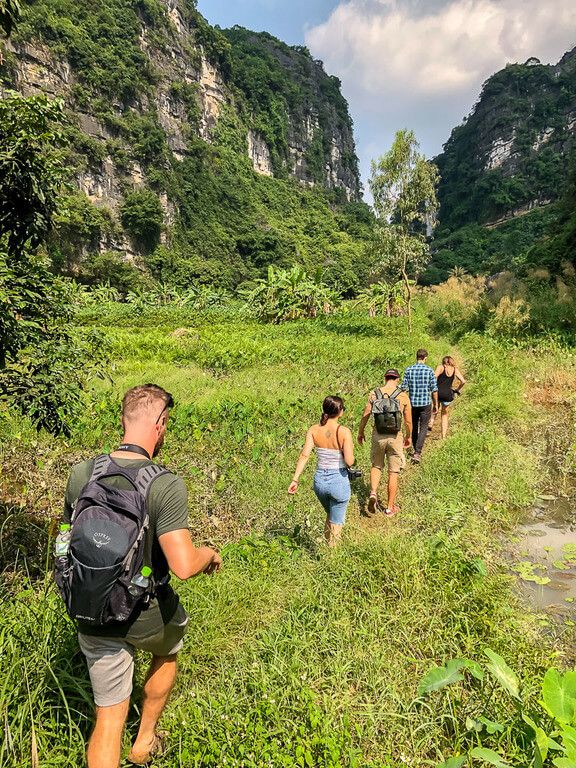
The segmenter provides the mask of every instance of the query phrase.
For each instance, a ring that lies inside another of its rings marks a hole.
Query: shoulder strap
[[[157,464],[153,464],[146,466],[139,469],[136,478],[136,486],[146,500],[153,481],[160,476],[165,474],[169,474],[169,471]]]
[[[383,395],[381,390],[379,387],[374,390],[374,394],[375,394],[377,400],[379,399],[383,399]]]
[[[112,461],[109,455],[105,454],[97,456],[94,460],[94,463],[92,473],[90,478],[90,482],[91,482],[103,476],[107,473],[109,467]]]
[[[401,387],[397,387],[394,391],[390,396],[390,399],[397,399],[397,398],[402,392],[403,391]]]

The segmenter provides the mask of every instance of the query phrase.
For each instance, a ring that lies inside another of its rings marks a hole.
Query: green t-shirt
[[[167,563],[158,542],[158,537],[169,532],[188,528],[188,497],[186,487],[182,479],[171,473],[161,475],[153,481],[148,494],[149,536],[152,536],[152,564],[155,572],[167,572]],[[168,584],[147,611],[142,612],[136,620],[139,634],[153,634],[159,629],[157,625],[160,615],[165,625],[171,620],[179,604],[178,596]],[[69,523],[73,507],[80,493],[92,475],[94,459],[79,463],[73,467],[68,481],[65,498],[63,520]],[[79,631],[86,634],[102,636],[124,636],[129,632],[130,626],[96,628],[83,626],[78,622]],[[122,467],[133,467],[138,469],[154,463],[147,459],[114,458],[113,462]],[[106,480],[112,487],[127,489],[132,487],[124,477],[118,476]]]

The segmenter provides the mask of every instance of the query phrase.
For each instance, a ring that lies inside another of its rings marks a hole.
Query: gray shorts
[[[178,608],[170,621],[165,625],[157,606],[149,610],[158,612],[159,621],[149,621],[154,617],[142,615],[143,621],[137,620],[130,629],[126,637],[105,637],[78,633],[80,647],[86,658],[93,691],[95,704],[99,707],[109,707],[120,703],[131,696],[134,665],[134,651],[138,649],[151,653],[155,656],[164,657],[176,654],[181,650],[188,621],[188,617],[182,605],[178,604]]]

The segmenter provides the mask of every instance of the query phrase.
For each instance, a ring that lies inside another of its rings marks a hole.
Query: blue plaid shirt
[[[402,389],[408,391],[412,407],[424,407],[431,404],[432,400],[431,396],[433,392],[438,390],[436,378],[432,368],[421,362],[417,362],[406,369],[404,375],[402,383]]]

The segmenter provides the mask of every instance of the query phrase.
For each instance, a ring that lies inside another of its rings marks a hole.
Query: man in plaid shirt
[[[424,349],[419,349],[416,354],[416,363],[406,369],[402,383],[402,389],[409,393],[412,409],[412,442],[414,449],[412,460],[415,464],[421,462],[421,455],[428,430],[428,426],[432,413],[436,414],[438,410],[438,388],[434,370],[425,363],[429,353]]]

